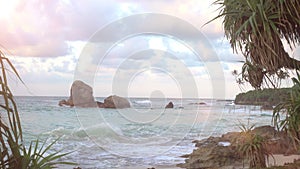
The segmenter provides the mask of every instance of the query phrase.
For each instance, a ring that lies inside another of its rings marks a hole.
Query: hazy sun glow
[[[0,19],[9,19],[15,10],[16,7],[19,2],[19,0],[0,0]]]

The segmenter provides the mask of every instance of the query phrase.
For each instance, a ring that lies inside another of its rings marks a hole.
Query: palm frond
[[[58,164],[64,164],[75,165],[75,163],[60,161],[59,159],[71,153],[62,153],[58,152],[54,153],[49,153],[51,148],[55,144],[57,140],[56,140],[47,146],[45,141],[40,148],[38,140],[34,142],[31,142],[28,149],[23,144],[22,128],[17,106],[12,93],[9,88],[7,77],[7,71],[9,71],[16,75],[19,80],[24,83],[21,78],[17,71],[9,60],[9,59],[5,57],[3,53],[0,50],[0,97],[2,97],[0,104],[0,108],[4,110],[5,114],[1,114],[0,119],[0,169],[13,168],[23,169],[34,168],[45,169],[56,168]]]
[[[282,41],[283,40],[287,41],[291,49],[300,43],[300,2],[297,0],[280,0],[276,1],[270,0],[245,0],[241,1],[231,0],[218,0],[213,3],[219,6],[220,14],[208,22],[209,23],[217,19],[222,18],[226,37],[229,41],[234,52],[241,52],[244,56],[252,65],[256,65],[265,72],[271,75],[275,74],[283,68],[292,69],[300,69],[300,62],[290,57],[288,53],[285,50]],[[262,81],[252,82],[253,79],[249,79],[250,84],[255,88],[257,88],[257,83]]]

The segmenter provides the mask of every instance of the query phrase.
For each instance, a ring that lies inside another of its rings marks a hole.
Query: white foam
[[[153,103],[149,100],[141,100],[139,101],[134,101],[134,103],[141,104],[149,104]]]

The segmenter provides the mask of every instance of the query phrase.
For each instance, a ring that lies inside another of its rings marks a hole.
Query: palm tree
[[[255,66],[260,72],[260,74],[269,75],[275,75],[284,68],[289,69],[300,69],[300,61],[291,58],[284,48],[283,41],[286,41],[291,49],[300,43],[300,0],[216,0],[215,4],[220,5],[220,14],[215,18],[212,21],[218,18],[223,18],[223,24],[226,38],[228,39],[235,53],[240,50],[248,62]],[[258,78],[249,78],[250,83],[254,88],[259,88],[263,78],[261,76]],[[250,70],[249,75],[257,72]]]

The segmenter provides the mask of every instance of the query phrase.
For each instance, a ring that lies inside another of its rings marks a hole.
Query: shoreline
[[[283,166],[288,163],[294,163],[295,160],[299,160],[300,158],[300,154],[298,155],[295,154],[291,155],[277,154],[273,154],[273,157],[270,157],[268,161],[267,162],[267,167],[276,167]],[[182,169],[182,168],[175,166],[177,165],[173,165],[163,166],[164,165],[152,166],[143,165],[141,166],[130,166],[122,167],[122,169]],[[234,168],[239,166],[232,165],[230,166],[226,166]],[[273,158],[274,156],[274,160]]]
[[[265,163],[267,163],[267,167],[276,167],[285,166],[285,164],[295,163],[293,162],[296,160],[300,160],[300,154],[298,155],[295,154],[291,155],[277,154],[273,154],[273,157],[269,157],[269,160]],[[120,168],[125,169],[182,169],[184,168],[177,167],[176,164],[174,165],[169,165],[163,166],[165,165],[151,166],[147,165],[137,166],[125,166]],[[240,166],[234,165],[229,165],[226,167],[233,168],[238,167]],[[274,160],[273,158],[274,156]]]

